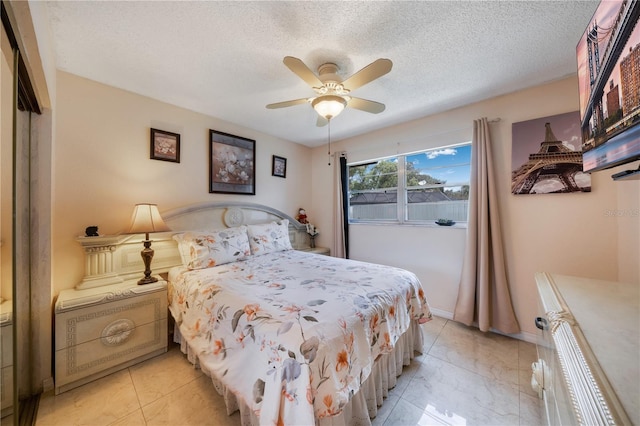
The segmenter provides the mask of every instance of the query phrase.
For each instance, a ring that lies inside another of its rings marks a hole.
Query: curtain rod
[[[421,139],[437,137],[446,134],[457,132],[463,130],[473,130],[473,124],[466,126],[453,129],[450,129],[436,133],[421,136]],[[364,147],[360,149],[348,150],[342,150],[343,155],[351,154],[370,150],[373,148],[381,148],[390,146],[393,143],[383,143],[376,145],[371,145]],[[412,143],[417,140],[410,141],[404,140],[406,141],[399,141],[395,142],[396,148],[396,154],[399,154],[399,147],[404,143]],[[491,124],[501,122],[501,117],[496,117],[487,121]]]

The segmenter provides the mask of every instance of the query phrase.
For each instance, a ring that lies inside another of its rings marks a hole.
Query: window
[[[395,220],[397,216],[397,198],[398,176],[397,158],[388,158],[373,162],[348,166],[349,172],[349,213],[350,219],[363,220]]]
[[[448,219],[458,222],[467,222],[470,171],[471,143],[452,146],[349,165],[349,221],[356,222],[428,223],[440,219]]]

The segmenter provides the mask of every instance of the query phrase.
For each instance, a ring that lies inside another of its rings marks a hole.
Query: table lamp
[[[159,281],[156,277],[151,276],[151,272],[150,265],[155,251],[151,248],[151,241],[149,238],[149,233],[170,231],[171,230],[164,222],[159,212],[156,204],[150,204],[145,203],[141,204],[136,204],[133,213],[130,226],[126,233],[133,234],[145,233],[144,248],[141,252],[141,256],[145,266],[144,277],[138,281],[138,285],[143,285]]]

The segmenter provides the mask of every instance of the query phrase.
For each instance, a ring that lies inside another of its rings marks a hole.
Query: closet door
[[[14,412],[14,380],[13,367],[14,363],[13,318],[13,282],[14,274],[13,261],[14,257],[13,230],[13,212],[14,170],[13,130],[14,114],[16,110],[14,91],[14,53],[3,25],[0,40],[1,51],[0,60],[0,369],[0,392],[2,423]]]
[[[37,155],[38,150],[37,139],[33,139],[34,119],[41,113],[25,63],[22,59],[17,42],[19,36],[12,27],[4,1],[1,5],[2,28],[0,43],[2,51],[0,59],[0,202],[1,206],[0,221],[0,294],[1,301],[0,324],[0,351],[2,411],[2,424],[31,424],[35,419],[35,410],[40,391],[34,379],[32,335],[34,335],[31,308],[38,296],[32,292],[34,279],[34,265],[40,264],[39,259],[35,259],[34,241],[38,242],[32,221],[34,187],[37,193],[39,175],[33,173],[38,170]]]

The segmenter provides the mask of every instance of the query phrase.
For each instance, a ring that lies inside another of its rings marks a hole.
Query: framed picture
[[[221,193],[255,195],[255,140],[245,138],[213,130],[210,130],[209,186],[209,193]]]
[[[150,139],[150,159],[180,163],[180,135],[175,133],[160,130],[151,128]]]
[[[583,167],[581,131],[579,111],[575,111],[514,123],[512,125],[512,171],[511,186],[513,194],[539,194],[591,192],[591,175],[583,172]]]
[[[272,176],[283,177],[281,178],[286,178],[286,173],[287,159],[279,156],[273,155],[272,160]]]

